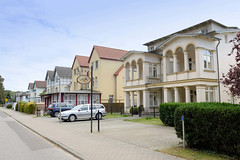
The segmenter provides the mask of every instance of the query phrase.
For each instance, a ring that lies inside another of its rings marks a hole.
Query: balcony
[[[152,84],[159,83],[163,82],[163,75],[161,74],[159,74],[155,76],[147,76],[147,82],[145,83],[149,84]]]

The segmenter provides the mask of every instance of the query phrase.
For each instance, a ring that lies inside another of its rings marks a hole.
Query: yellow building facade
[[[107,103],[110,99],[115,103],[123,103],[124,101],[123,85],[124,73],[123,68],[123,64],[120,60],[121,57],[125,55],[128,51],[99,46],[94,46],[91,53],[89,60],[89,69],[92,65],[93,67],[93,87],[94,91],[98,91],[102,93],[101,98],[102,103]]]
[[[84,90],[88,89],[89,84],[81,84],[77,82],[77,78],[81,75],[88,75],[89,73],[89,67],[88,63],[89,57],[76,55],[73,62],[72,67],[72,82],[71,89],[69,90],[73,91],[77,91]]]

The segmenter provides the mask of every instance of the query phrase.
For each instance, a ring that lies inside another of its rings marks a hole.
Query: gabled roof
[[[114,76],[118,76],[121,71],[124,67],[124,65],[122,65],[114,74]]]
[[[185,33],[192,30],[196,29],[211,23],[214,23],[224,28],[229,29],[238,29],[238,27],[229,27],[222,24],[211,19],[208,20],[200,23],[184,29],[179,31],[163,37],[157,39],[146,43],[142,45],[146,45],[147,46],[163,40],[167,39],[171,36],[175,34],[178,34]]]
[[[33,89],[33,87],[34,83],[29,83],[28,88],[28,90]]]
[[[96,50],[101,60],[102,59],[113,60],[118,60],[116,61],[120,60],[121,57],[128,53],[128,51],[124,50],[111,48],[107,47],[99,46],[94,45],[89,59],[88,62],[89,63],[92,56],[94,50]]]
[[[34,88],[46,88],[46,81],[34,81],[33,89]]]
[[[160,55],[162,54],[158,53],[150,51],[151,52],[142,51],[130,50],[129,52],[122,57],[121,58],[120,60],[123,61],[129,56],[133,54],[149,54],[156,55]]]
[[[198,34],[176,34],[172,35],[167,39],[162,42],[157,46],[156,45],[156,49],[162,48],[163,47],[167,44],[173,40],[177,38],[190,37],[204,38],[208,38],[207,39],[215,41],[220,40],[219,38],[210,36],[205,34],[200,34],[200,33]]]
[[[70,67],[64,67],[56,66],[54,72],[54,77],[57,71],[58,76],[61,77],[72,77],[72,71]]]
[[[89,57],[85,56],[76,55],[75,57],[71,68],[73,69],[73,66],[76,60],[77,60],[78,63],[80,67],[89,67],[89,62],[88,64]]]
[[[46,78],[45,76],[45,81],[47,81],[47,77],[49,76],[49,79],[53,80],[54,78],[54,71],[48,70],[47,69]]]

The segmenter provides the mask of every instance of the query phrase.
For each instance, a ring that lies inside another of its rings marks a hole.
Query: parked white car
[[[75,107],[70,110],[65,111],[61,112],[62,120],[66,121],[69,120],[71,122],[75,121],[77,119],[90,119],[91,117],[91,104],[83,104]],[[106,109],[104,105],[102,104],[93,104],[93,108],[92,117],[96,119],[97,119],[99,115],[99,119],[102,119],[102,117],[106,116]],[[60,113],[58,116],[58,119],[60,119]],[[98,112],[99,110],[99,114]]]

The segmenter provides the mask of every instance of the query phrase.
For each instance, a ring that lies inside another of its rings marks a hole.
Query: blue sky
[[[29,83],[35,80],[45,80],[46,70],[53,70],[55,66],[62,66],[71,67],[75,54],[89,56],[93,45],[99,45],[116,48],[130,50],[147,50],[142,44],[209,19],[215,20],[227,26],[235,26],[240,27],[240,0],[210,0],[195,1],[193,0],[87,0],[8,0],[0,0],[0,74],[5,79],[4,84],[5,88],[15,91],[19,90],[26,91]]]

